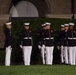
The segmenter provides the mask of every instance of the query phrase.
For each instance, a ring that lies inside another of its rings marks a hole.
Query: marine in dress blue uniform
[[[60,54],[61,58],[61,62],[63,65],[64,61],[64,36],[65,26],[63,25],[61,25],[61,29],[59,35],[60,44],[61,50],[61,56]]]
[[[46,24],[44,24],[46,23],[42,24],[42,28],[44,29],[40,30],[39,34],[40,34],[39,38],[40,37],[38,48],[41,49],[42,62],[44,65],[46,60],[45,58],[46,52],[44,42],[44,34],[43,36],[45,29],[46,31]]]
[[[69,24],[63,24],[65,25],[64,38],[64,58],[65,64],[69,64],[69,55],[68,42],[68,36]]]
[[[7,22],[6,24],[6,28],[4,32],[5,36],[5,45],[4,45],[6,50],[5,61],[5,66],[10,66],[11,58],[12,46],[12,36],[11,27],[12,29],[11,23],[13,22]]]
[[[46,28],[48,28],[44,31],[43,36],[44,34],[44,43],[46,51],[46,64],[48,65],[52,65],[53,63],[53,56],[54,44],[54,31],[55,30],[51,29],[51,23],[47,22],[44,24],[46,24]]]
[[[32,38],[32,32],[29,28],[30,23],[24,23],[24,30],[21,31],[20,36],[20,47],[22,48],[23,52],[24,61],[24,65],[30,65],[31,58],[32,48],[32,43],[33,45]]]
[[[74,29],[74,23],[69,23],[68,38],[68,42],[69,52],[69,64],[71,65],[75,65],[76,59],[76,29]]]

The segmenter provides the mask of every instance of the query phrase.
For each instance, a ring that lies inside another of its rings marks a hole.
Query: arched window
[[[11,17],[19,17],[17,10],[13,5],[10,11]]]
[[[15,7],[13,5],[10,11],[11,17],[39,17],[39,14],[37,9],[34,4],[30,3],[32,2],[25,1],[21,1],[18,3],[17,4]]]

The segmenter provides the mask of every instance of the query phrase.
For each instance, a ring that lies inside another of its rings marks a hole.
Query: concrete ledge
[[[49,18],[60,18],[71,19],[73,15],[74,14],[47,14],[46,17]]]
[[[0,14],[0,20],[9,20],[10,14]]]

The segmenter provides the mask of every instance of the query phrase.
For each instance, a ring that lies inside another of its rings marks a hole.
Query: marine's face
[[[24,27],[27,31],[29,28],[29,26],[24,26]]]
[[[73,29],[74,26],[69,26],[69,29]]]
[[[62,31],[66,29],[64,28],[63,26],[61,29]]]
[[[45,25],[43,28],[45,31],[47,29]]]
[[[46,29],[50,29],[51,28],[49,24],[48,26],[47,24]]]
[[[67,26],[66,25],[65,30],[68,30],[69,28],[69,26]]]
[[[6,28],[11,29],[13,27],[11,25],[7,25]]]

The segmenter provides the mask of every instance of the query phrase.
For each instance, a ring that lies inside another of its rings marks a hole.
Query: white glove
[[[41,47],[42,46],[38,45],[38,48],[41,49]]]
[[[58,45],[57,47],[58,51],[60,48]]]
[[[43,48],[45,48],[45,45],[42,45]]]
[[[7,47],[11,48],[11,46],[9,46]]]
[[[11,49],[12,51],[12,47],[11,46],[7,46]]]
[[[22,45],[20,45],[20,48],[22,48]]]

